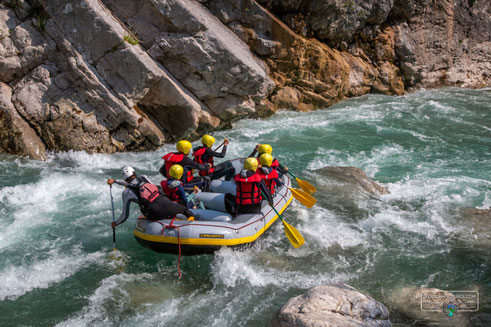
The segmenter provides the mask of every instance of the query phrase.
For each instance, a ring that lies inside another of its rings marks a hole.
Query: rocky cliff
[[[47,151],[84,150],[94,152],[153,149],[165,142],[187,137],[193,139],[210,130],[227,127],[235,120],[245,117],[267,116],[280,109],[310,110],[327,106],[344,98],[368,93],[401,94],[413,88],[455,85],[478,87],[489,85],[491,77],[491,4],[486,1],[410,0],[316,1],[294,0],[133,0],[7,0],[0,3],[0,151],[43,159]]]

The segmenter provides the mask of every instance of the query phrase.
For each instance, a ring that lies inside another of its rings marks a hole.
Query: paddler
[[[139,204],[141,213],[149,220],[158,220],[162,219],[173,218],[178,214],[182,214],[192,220],[194,215],[186,206],[170,201],[167,197],[160,193],[156,185],[153,185],[145,175],[138,176],[132,167],[125,166],[121,169],[124,180],[107,179],[107,183],[111,185],[115,183],[126,187],[122,195],[123,203],[123,211],[118,219],[111,224],[113,228],[127,220],[129,216],[131,201]]]
[[[210,176],[210,179],[213,180],[221,178],[222,176],[226,176],[225,180],[229,181],[233,176],[235,172],[233,166],[228,165],[224,164],[214,167],[214,157],[219,158],[224,158],[226,154],[228,143],[229,145],[229,140],[225,139],[223,143],[223,147],[221,152],[216,152],[211,148],[215,143],[215,138],[210,135],[204,135],[201,139],[202,146],[196,147],[192,155],[194,156],[194,161],[199,164],[203,164],[208,163],[211,165],[211,168],[207,170],[200,170],[199,173],[200,176]]]
[[[169,175],[168,179],[161,181],[161,186],[164,193],[171,201],[179,203],[184,205],[188,208],[192,208],[195,204],[191,201],[189,201],[182,183],[180,180],[183,174],[184,170],[182,166],[178,165],[173,165],[169,170]],[[197,187],[193,189],[197,191]]]
[[[268,144],[257,144],[255,148],[251,154],[250,153],[249,157],[253,157],[258,153],[257,159],[259,160],[259,158],[262,154],[266,153],[272,155],[272,147]],[[285,174],[288,172],[288,167],[280,165],[278,160],[274,157],[271,166],[275,169],[276,169],[279,174],[279,178],[280,178]]]
[[[198,177],[193,177],[193,168],[200,170],[207,170],[211,168],[211,164],[207,163],[200,164],[187,157],[192,147],[191,143],[186,140],[180,140],[176,146],[177,152],[172,152],[163,156],[164,162],[159,171],[165,178],[169,178],[169,171],[172,166],[177,164],[183,167],[183,174],[180,180],[185,187],[191,188],[195,186],[205,189],[207,186],[210,178],[206,176]]]
[[[236,193],[235,197],[228,193],[225,198],[226,203],[229,202],[228,208],[233,197],[233,212],[228,212],[235,215],[249,213],[259,213],[261,210],[261,204],[263,200],[263,192],[266,196],[267,203],[273,203],[271,194],[268,188],[257,171],[258,165],[256,158],[247,158],[244,163],[243,168],[240,173],[234,176],[234,178],[236,185]]]
[[[274,158],[268,153],[264,153],[259,156],[259,164],[261,165],[257,170],[258,174],[259,174],[266,185],[272,196],[274,196],[277,187],[281,187],[283,184],[280,179],[278,171],[271,166]]]

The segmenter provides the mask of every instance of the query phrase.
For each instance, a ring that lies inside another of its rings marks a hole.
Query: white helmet
[[[132,167],[128,166],[123,166],[121,172],[122,170],[122,175],[123,175],[125,180],[134,175],[135,175],[135,171]]]

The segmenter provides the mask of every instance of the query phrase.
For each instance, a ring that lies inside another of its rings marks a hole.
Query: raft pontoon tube
[[[265,200],[263,202],[260,214],[242,214],[235,217],[221,211],[197,209],[192,211],[199,215],[199,221],[187,221],[183,215],[181,220],[166,219],[158,221],[151,221],[144,218],[138,218],[134,232],[135,238],[141,245],[158,252],[178,254],[189,255],[208,253],[212,253],[224,246],[233,247],[238,247],[250,245],[254,242],[277,220],[278,216]],[[293,199],[292,194],[288,187],[292,187],[290,178],[285,174],[282,178],[284,185],[276,190],[273,203],[276,209],[280,214],[286,209]],[[218,180],[212,182],[211,190],[215,191],[235,193],[235,190],[230,190],[230,184]],[[237,173],[241,171],[244,158],[230,161]],[[204,197],[213,198],[216,194],[202,193]],[[222,203],[216,203],[216,207],[223,207]],[[216,193],[217,196],[224,193]]]

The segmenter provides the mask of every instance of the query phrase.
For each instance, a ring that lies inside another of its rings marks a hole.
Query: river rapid
[[[471,325],[491,326],[490,221],[470,221],[464,213],[467,208],[490,208],[491,201],[491,89],[469,90],[452,88],[418,92],[399,97],[371,95],[344,101],[324,110],[306,113],[283,111],[267,119],[238,121],[232,129],[215,133],[218,145],[225,136],[231,141],[226,159],[248,155],[257,143],[270,143],[278,160],[299,177],[317,186],[317,204],[309,210],[294,200],[283,217],[305,237],[305,246],[292,249],[278,221],[253,247],[240,251],[223,249],[213,255],[183,257],[181,261],[182,279],[177,279],[177,256],[155,253],[138,245],[132,232],[139,208],[133,204],[129,220],[117,228],[116,253],[112,253],[111,208],[107,177],[120,178],[120,167],[130,165],[156,183],[160,181],[158,170],[162,163],[162,155],[172,150],[175,145],[168,145],[155,152],[106,154],[75,152],[52,154],[45,163],[3,154],[0,158],[0,326],[266,326],[274,313],[285,301],[316,285],[343,281],[389,306],[392,323],[411,324],[411,319],[399,313],[389,298],[400,287],[432,287],[448,290],[479,290],[481,310],[472,315]],[[387,186],[391,193],[377,199],[346,185],[336,183],[319,169],[326,166],[354,166],[363,169],[369,177]],[[117,215],[121,212],[122,187],[114,186],[113,190]]]

